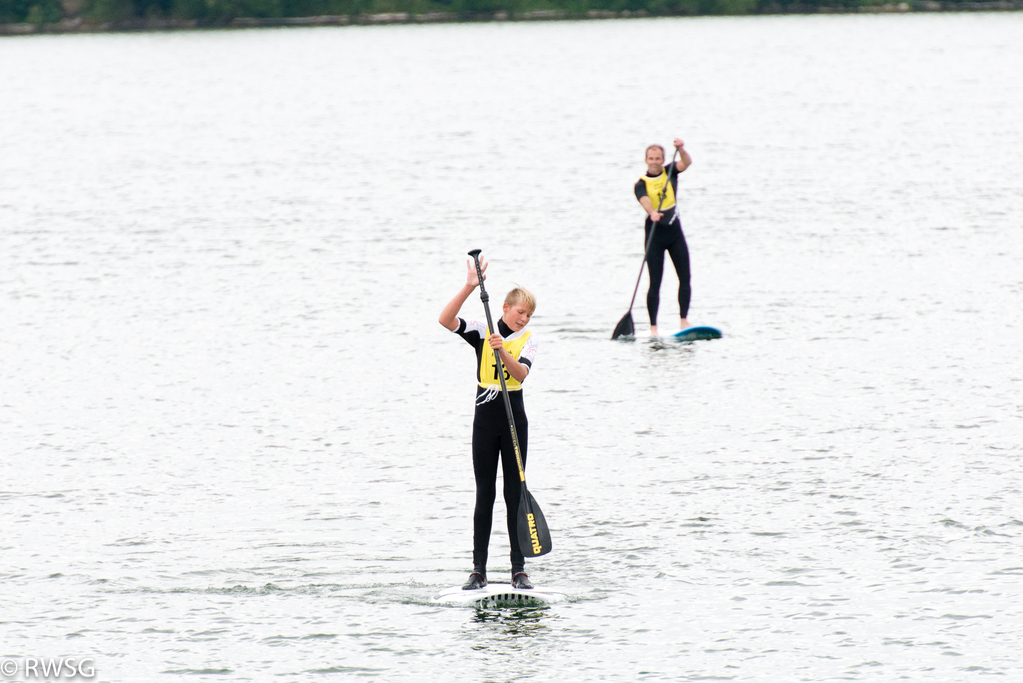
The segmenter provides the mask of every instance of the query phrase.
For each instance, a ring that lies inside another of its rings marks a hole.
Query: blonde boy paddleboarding
[[[536,309],[536,301],[531,293],[520,287],[511,290],[506,297],[496,331],[491,332],[485,322],[462,318],[457,315],[467,299],[481,283],[473,262],[467,262],[466,283],[445,307],[439,317],[440,324],[458,335],[475,349],[477,382],[476,401],[472,438],[472,457],[476,486],[476,497],[473,521],[474,533],[473,570],[463,588],[467,590],[482,588],[487,585],[487,563],[496,494],[496,480],[499,460],[503,471],[503,493],[507,510],[507,526],[511,550],[510,556],[513,587],[521,589],[533,588],[524,569],[524,556],[518,543],[517,522],[521,485],[506,408],[499,396],[502,391],[493,350],[498,351],[505,370],[505,381],[511,403],[523,467],[527,461],[528,423],[524,408],[522,383],[529,373],[537,353],[537,342],[531,331],[524,330]],[[488,266],[484,261],[481,270],[484,274]]]

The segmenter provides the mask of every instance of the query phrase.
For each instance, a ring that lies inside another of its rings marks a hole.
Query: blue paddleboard
[[[708,326],[694,326],[682,330],[671,336],[680,341],[691,341],[717,339],[722,337],[721,331],[716,328]]]

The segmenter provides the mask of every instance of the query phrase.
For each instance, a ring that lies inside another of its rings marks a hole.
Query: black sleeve
[[[459,324],[455,331],[459,336],[469,344],[478,350],[482,348],[484,339],[482,335],[475,329],[468,329],[467,322],[464,318],[458,317]]]
[[[641,197],[648,196],[647,193],[646,184],[642,178],[636,183],[634,190],[638,201]]]

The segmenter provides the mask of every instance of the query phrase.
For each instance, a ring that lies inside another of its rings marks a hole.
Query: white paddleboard
[[[508,583],[489,583],[484,588],[472,590],[464,590],[460,587],[445,589],[434,599],[434,603],[471,606],[486,608],[493,607],[537,606],[560,602],[567,598],[567,594],[560,589],[545,587],[536,587],[532,589],[515,589]]]

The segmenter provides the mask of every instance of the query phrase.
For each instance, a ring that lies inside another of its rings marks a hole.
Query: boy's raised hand
[[[480,282],[473,260],[467,260],[467,285],[473,288],[479,287]],[[480,265],[480,270],[483,274],[483,279],[486,279],[485,271],[486,271],[488,264],[486,261],[481,260]]]

